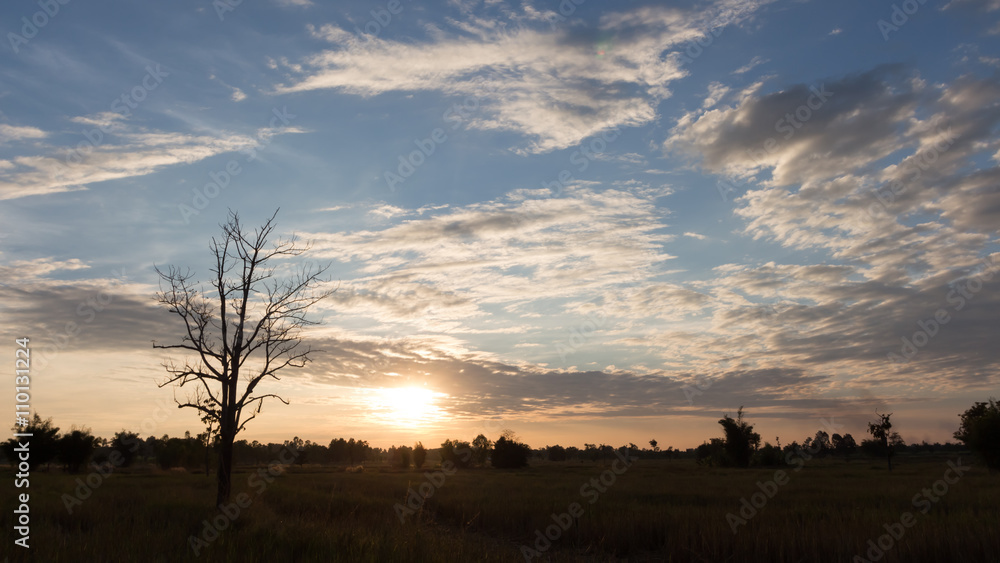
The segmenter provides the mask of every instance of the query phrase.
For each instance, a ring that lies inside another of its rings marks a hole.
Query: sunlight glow
[[[385,424],[404,426],[419,426],[439,421],[443,413],[442,409],[436,404],[439,399],[448,395],[419,387],[398,387],[377,389],[369,401],[372,416]]]

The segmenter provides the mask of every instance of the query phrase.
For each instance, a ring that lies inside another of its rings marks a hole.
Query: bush
[[[508,469],[522,468],[528,465],[528,456],[531,451],[530,447],[525,444],[516,441],[512,439],[502,436],[494,444],[492,459],[492,465],[497,468]]]
[[[442,462],[450,462],[459,468],[465,468],[469,467],[473,458],[472,450],[468,442],[456,440],[447,440],[441,444],[441,454]]]
[[[418,469],[422,468],[425,462],[427,452],[425,448],[421,442],[417,442],[412,451],[413,463],[414,467]]]
[[[118,452],[121,456],[122,461],[121,467],[130,467],[132,464],[142,444],[139,438],[138,434],[123,430],[115,434],[111,444],[111,449]]]
[[[80,430],[74,429],[68,434],[62,437],[58,442],[59,450],[59,457],[64,463],[67,469],[71,473],[78,473],[89,460],[94,450],[96,439],[87,429]]]
[[[756,465],[770,467],[781,466],[785,465],[781,449],[777,446],[774,446],[769,443],[765,442],[764,446],[759,449],[754,455],[753,462]]]
[[[546,449],[547,458],[551,461],[565,461],[567,458],[567,454],[566,449],[558,445],[553,446],[548,446]]]

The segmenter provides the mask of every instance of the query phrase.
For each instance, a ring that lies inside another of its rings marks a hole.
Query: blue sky
[[[380,445],[516,430],[530,445],[636,442],[691,447],[718,433],[715,420],[743,405],[765,438],[802,439],[831,420],[858,438],[876,409],[892,411],[906,440],[948,440],[963,409],[996,393],[1000,194],[1000,4],[995,0],[881,2],[751,1],[689,2],[336,2],[275,0],[234,5],[217,2],[67,4],[8,4],[0,8],[5,38],[0,78],[0,301],[5,338],[30,336],[37,356],[32,407],[62,425],[86,424],[102,435],[139,426],[172,391],[158,388],[166,357],[149,343],[169,339],[168,317],[155,306],[156,266],[175,264],[208,273],[208,242],[232,208],[253,225],[279,209],[278,229],[313,246],[306,259],[329,263],[338,291],[315,311],[323,323],[306,334],[316,360],[273,385],[292,405],[269,404],[247,430],[248,439],[362,437]],[[148,428],[158,435],[198,429],[194,412],[172,412]],[[946,320],[927,324],[942,309]]]

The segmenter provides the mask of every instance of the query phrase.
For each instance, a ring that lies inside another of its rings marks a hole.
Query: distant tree
[[[398,467],[405,469],[409,469],[411,462],[411,449],[405,446],[401,446],[397,449],[398,453]]]
[[[419,440],[413,448],[413,464],[416,469],[422,468],[425,462],[427,453],[426,449]]]
[[[134,461],[142,444],[137,433],[130,432],[123,430],[115,434],[111,442],[111,446],[112,450],[117,451],[122,457],[121,467],[130,467]]]
[[[585,443],[584,448],[583,455],[592,461],[597,461],[602,453],[595,444]]]
[[[653,452],[657,452],[661,451],[659,449],[657,440],[653,439],[649,440],[649,445],[650,445]]]
[[[717,466],[729,466],[733,465],[726,451],[724,439],[719,438],[711,438],[709,442],[704,442],[695,449],[695,456],[696,460],[699,465]]]
[[[995,399],[991,398],[988,403],[977,402],[960,416],[961,422],[959,430],[954,433],[954,437],[959,440],[981,457],[992,472],[1000,469],[1000,406]]]
[[[813,450],[817,451],[816,456],[819,457],[823,457],[831,453],[833,448],[829,434],[822,430],[818,430],[813,438],[812,443]]]
[[[94,451],[96,439],[91,433],[89,429],[73,429],[70,433],[65,435],[60,438],[58,443],[59,453],[59,457],[63,462],[70,473],[79,473],[89,460]]]
[[[753,464],[768,467],[779,466],[784,465],[784,460],[780,446],[774,446],[766,441],[763,446],[758,449],[753,456]]]
[[[305,463],[307,456],[306,442],[297,436],[294,436],[291,441],[285,441],[283,445],[291,452],[295,454],[294,463],[300,466]]]
[[[546,456],[549,461],[565,461],[567,458],[567,453],[566,449],[558,445],[553,446],[546,446]]]
[[[29,471],[33,471],[42,464],[47,463],[56,458],[59,451],[59,428],[54,426],[51,418],[43,420],[36,412],[27,426],[14,426],[12,430],[16,433],[33,434],[30,438],[28,461]],[[16,449],[29,440],[24,438],[12,438],[3,444],[4,455],[15,469],[19,464],[19,458]]]
[[[161,385],[193,386],[195,391],[186,402],[178,402],[178,408],[190,407],[215,420],[220,435],[216,505],[228,503],[231,491],[233,447],[236,435],[260,412],[264,399],[275,398],[286,404],[284,399],[274,393],[261,393],[257,388],[266,379],[279,379],[278,373],[286,367],[304,367],[309,360],[310,349],[300,349],[302,328],[316,323],[306,317],[307,310],[333,291],[315,291],[326,268],[305,267],[295,275],[285,279],[276,277],[276,263],[302,255],[308,249],[297,245],[294,239],[271,242],[277,212],[260,227],[251,231],[242,224],[237,213],[231,211],[227,222],[222,225],[222,238],[212,238],[210,246],[214,259],[208,288],[202,287],[191,272],[172,266],[165,271],[156,268],[162,282],[157,297],[160,304],[183,321],[179,341],[167,345],[153,344],[153,348],[179,350],[186,355],[183,364],[165,363],[169,377]]]
[[[456,441],[448,439],[441,444],[440,451],[440,455],[443,463],[448,461],[458,467],[463,467],[465,466],[460,464],[460,457],[458,453],[455,449],[455,445]],[[468,454],[467,461],[471,461],[471,450]]]
[[[502,436],[494,443],[493,454],[491,460],[493,466],[497,468],[506,469],[513,469],[525,467],[528,463],[528,455],[530,451],[530,447],[506,436]]]
[[[879,414],[876,409],[876,414],[880,419],[876,422],[870,422],[868,426],[868,433],[872,435],[873,439],[880,442],[887,458],[888,466],[888,470],[892,472],[892,458],[894,454],[894,449],[892,444],[890,444],[890,438],[894,432],[891,432],[892,425],[890,419],[893,413],[885,414]]]
[[[354,438],[350,438],[346,443],[345,452],[346,453],[349,465],[355,465],[355,460],[358,456],[359,449],[359,445]]]
[[[725,450],[733,464],[738,467],[749,467],[753,454],[760,445],[761,438],[759,434],[753,431],[753,426],[744,421],[743,413],[742,405],[737,412],[736,420],[726,414],[718,422],[723,428],[725,436]]]
[[[832,436],[831,443],[836,455],[841,455],[846,457],[853,453],[857,448],[857,444],[851,434],[847,434],[843,436],[839,434],[835,434]]]
[[[471,445],[472,449],[472,455],[474,462],[481,466],[485,466],[493,445],[491,441],[484,434],[479,434],[473,441]]]

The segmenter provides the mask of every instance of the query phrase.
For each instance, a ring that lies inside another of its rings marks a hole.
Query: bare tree
[[[868,426],[868,431],[876,440],[880,441],[887,456],[888,464],[888,470],[892,472],[892,465],[891,461],[894,454],[894,445],[890,440],[895,433],[890,433],[892,426],[890,419],[893,413],[885,414],[879,414],[876,409],[876,414],[879,418],[879,422],[875,423],[870,422]]]
[[[158,302],[183,320],[183,334],[180,343],[163,345],[153,342],[153,348],[184,350],[187,354],[182,366],[171,361],[163,365],[170,376],[159,387],[177,383],[178,388],[190,384],[196,389],[184,403],[175,399],[179,408],[196,408],[205,422],[215,421],[218,429],[219,445],[217,505],[228,502],[231,490],[233,445],[235,437],[261,410],[264,399],[275,398],[286,404],[286,400],[275,394],[257,392],[258,385],[266,378],[280,379],[276,374],[285,367],[303,367],[309,360],[310,348],[301,346],[300,331],[304,326],[318,324],[305,316],[309,308],[336,290],[321,291],[317,288],[324,280],[320,279],[329,266],[304,266],[288,278],[277,277],[274,262],[302,255],[309,247],[297,245],[295,238],[268,243],[274,230],[277,211],[262,226],[251,231],[243,226],[237,213],[230,211],[228,222],[221,225],[223,236],[212,240],[210,246],[215,260],[209,289],[203,288],[190,271],[171,266],[165,271],[156,268],[161,280]]]

